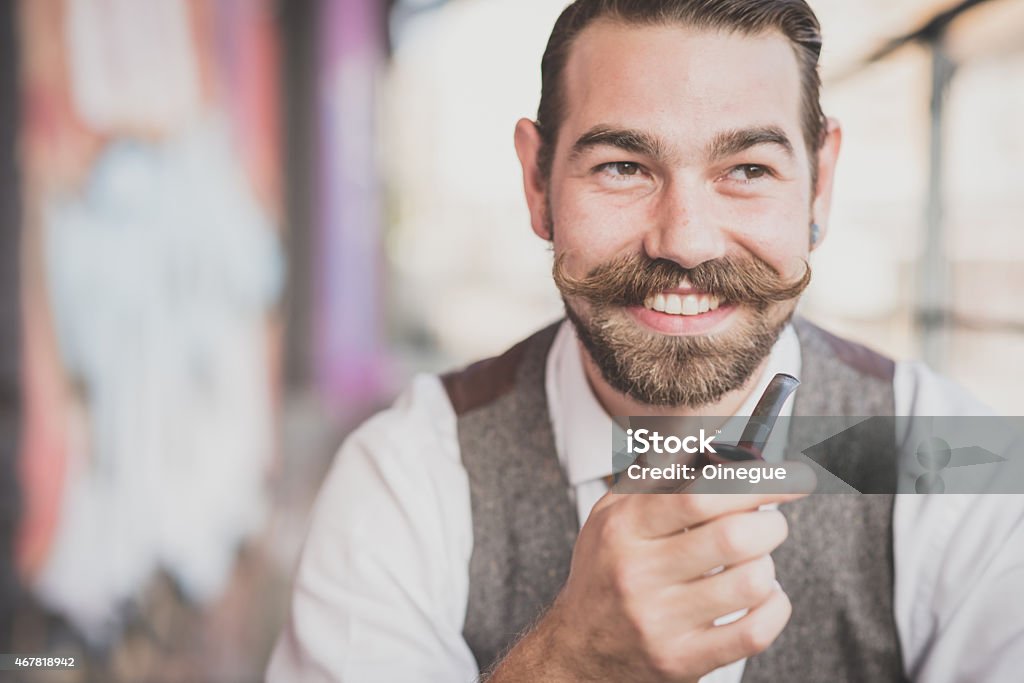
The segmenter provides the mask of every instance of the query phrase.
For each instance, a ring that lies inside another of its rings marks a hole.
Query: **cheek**
[[[803,273],[805,261],[809,258],[809,213],[790,209],[784,210],[775,207],[773,211],[765,208],[747,216],[745,222],[732,224],[740,226],[732,229],[732,241],[742,249],[763,260],[786,278],[797,278]]]
[[[551,207],[554,224],[554,249],[556,254],[566,253],[567,265],[583,261],[590,267],[641,249],[644,226],[649,220],[642,208],[634,204],[628,204],[578,188],[574,192],[573,183],[566,183],[563,191],[553,198]]]

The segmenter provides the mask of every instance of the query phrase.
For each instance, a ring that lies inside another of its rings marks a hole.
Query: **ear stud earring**
[[[812,223],[810,233],[810,244],[813,248],[817,244],[820,238],[820,226],[816,223]]]

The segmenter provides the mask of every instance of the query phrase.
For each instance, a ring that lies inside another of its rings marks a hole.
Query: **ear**
[[[813,248],[820,246],[827,234],[835,170],[841,145],[842,131],[838,120],[828,117],[825,139],[818,155],[818,175],[812,203],[812,221],[820,226],[819,238]]]
[[[542,141],[536,123],[524,117],[518,121],[515,130],[515,148],[522,168],[525,197],[528,205],[533,231],[543,239],[551,241],[552,237],[548,229],[547,210],[547,182],[542,178],[538,162]]]

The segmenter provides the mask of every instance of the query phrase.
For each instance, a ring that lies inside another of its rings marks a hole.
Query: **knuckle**
[[[636,573],[631,563],[625,559],[620,559],[612,564],[611,571],[611,585],[614,592],[621,598],[630,598],[634,595],[636,583],[635,580]]]
[[[792,610],[792,606],[788,596],[783,592],[779,592],[777,609],[755,611],[742,620],[744,626],[739,635],[743,649],[751,656],[755,655],[768,649],[774,642],[789,620]]]
[[[777,510],[767,510],[749,513],[757,523],[757,533],[753,535],[753,542],[756,549],[765,552],[769,552],[780,546],[785,540],[788,535],[788,522],[783,514]]]
[[[614,508],[609,508],[601,511],[601,516],[597,524],[598,537],[603,547],[613,547],[619,543],[621,539],[625,537],[626,533],[625,526],[626,522],[625,517],[621,510],[617,510]]]
[[[652,585],[649,558],[642,553],[627,552],[619,555],[612,560],[610,566],[610,581],[612,589],[619,599],[639,610],[641,614],[645,614],[644,608],[656,608],[657,604],[651,604],[651,596],[656,592],[656,586]]]
[[[654,622],[650,619],[650,615],[645,613],[641,610],[635,610],[629,619],[630,625],[638,640],[642,649],[650,655],[660,653],[661,647],[661,642],[663,634],[658,633],[654,626]]]
[[[665,646],[666,645],[656,645],[647,649],[647,654],[649,666],[658,678],[670,680],[677,678],[682,670],[682,660],[678,649]]]
[[[640,652],[647,653],[648,658],[654,653],[658,653],[663,646],[666,635],[657,628],[656,607],[637,600],[625,603],[622,608],[622,634],[625,640],[635,643]]]
[[[651,591],[646,588],[638,587],[636,582],[629,578],[623,578],[618,597],[620,601],[619,607],[625,629],[630,639],[637,643],[642,651],[648,653],[656,652],[664,647],[667,635],[665,631],[666,615],[663,603],[651,597]],[[638,572],[634,566],[629,569],[632,577],[636,577]]]
[[[780,543],[788,537],[789,531],[789,525],[788,520],[782,512],[778,510],[774,510],[773,512],[775,516],[777,528],[777,537]]]
[[[781,622],[784,627],[789,621],[792,614],[792,604],[787,594],[783,591],[781,591],[780,599],[782,603],[782,618]]]
[[[744,549],[746,542],[746,538],[745,529],[738,519],[723,519],[717,527],[717,531],[715,537],[717,548],[725,557],[732,557],[741,553]]]
[[[711,512],[710,505],[711,501],[709,496],[705,494],[685,492],[679,495],[681,502],[680,504],[683,512],[688,516],[696,520],[703,520],[710,516]]]
[[[761,653],[771,646],[779,632],[775,626],[758,615],[750,615],[749,621],[741,632],[742,645],[745,651],[751,654]]]
[[[748,602],[759,603],[769,596],[774,588],[775,573],[774,563],[769,555],[747,564],[739,578],[739,592]]]

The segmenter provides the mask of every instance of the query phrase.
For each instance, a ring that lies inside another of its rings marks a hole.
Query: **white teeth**
[[[646,308],[665,313],[684,316],[697,315],[718,309],[721,302],[717,296],[705,294],[690,294],[684,295],[660,293],[646,298],[643,304]]]

